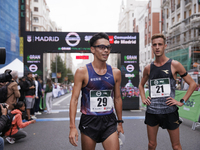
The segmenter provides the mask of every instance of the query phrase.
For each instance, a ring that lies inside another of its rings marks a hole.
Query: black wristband
[[[124,123],[124,121],[122,120],[117,120],[117,123]]]

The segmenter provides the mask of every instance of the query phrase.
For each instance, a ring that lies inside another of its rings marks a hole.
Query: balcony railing
[[[194,14],[192,15],[186,19],[182,21],[185,23],[185,26],[189,24],[190,24],[191,20],[195,18],[196,17],[200,17],[200,14]]]
[[[186,5],[191,2],[193,1],[191,0],[185,0],[185,5]]]

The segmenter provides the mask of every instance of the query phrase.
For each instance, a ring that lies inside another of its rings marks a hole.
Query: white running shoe
[[[37,119],[38,118],[34,115],[31,115],[32,120],[33,119]]]
[[[35,112],[35,115],[41,115],[43,113],[39,112]]]
[[[11,144],[14,144],[15,142],[15,138],[9,137],[4,138]]]

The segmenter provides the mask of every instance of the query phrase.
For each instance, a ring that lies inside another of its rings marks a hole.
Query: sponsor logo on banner
[[[38,69],[37,65],[33,64],[32,63],[29,67],[29,70],[32,72],[36,72]]]
[[[114,44],[114,36],[109,36],[109,40],[110,44]]]
[[[128,64],[130,65],[127,65],[126,70],[129,72],[133,72],[134,70],[134,66],[132,64]]]
[[[41,55],[28,55],[27,58],[27,63],[40,63]]]
[[[124,58],[124,63],[137,63],[137,55],[125,55]]]
[[[32,36],[31,35],[27,35],[27,42],[31,42],[32,40]]]
[[[114,38],[114,44],[136,44],[136,41],[137,37],[135,36],[128,36],[130,35],[125,36],[121,36],[115,35]]]
[[[131,78],[135,77],[135,74],[131,72],[135,71],[133,70],[135,69],[133,65],[131,64],[127,65],[126,68],[127,72],[130,72],[128,73],[126,73],[125,76],[127,78]],[[132,74],[131,75],[131,73],[132,73]]]
[[[58,42],[59,41],[59,37],[57,36],[35,36],[35,42]]]
[[[92,37],[92,35],[86,35],[84,39],[86,40],[84,41],[90,41],[90,40]]]
[[[65,40],[68,45],[73,47],[78,45],[81,39],[78,34],[74,32],[70,32],[70,34],[69,32],[65,38]]]

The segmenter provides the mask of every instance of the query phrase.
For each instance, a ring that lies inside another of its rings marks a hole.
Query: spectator
[[[18,72],[16,71],[12,71],[11,73],[12,79],[10,84],[8,85],[7,90],[7,98],[6,102],[9,106],[9,108],[7,109],[12,110],[13,106],[12,108],[12,105],[15,105],[17,101],[17,98],[21,97],[20,96],[20,92],[18,87],[18,83],[16,81],[18,77]]]
[[[51,113],[52,107],[52,86],[51,79],[47,79],[46,87],[45,91],[46,95],[46,101],[47,113]]]
[[[13,114],[17,114],[13,117],[12,126],[5,134],[6,138],[6,140],[11,144],[15,143],[15,141],[20,140],[18,139],[24,138],[28,135],[27,134],[25,131],[17,129],[20,128],[24,128],[30,124],[33,123],[37,122],[35,120],[31,120],[27,122],[23,123],[22,120],[22,111],[25,111],[25,105],[23,101],[19,101],[16,105],[14,110],[10,112]]]
[[[189,86],[184,80],[183,83],[183,90],[186,90],[187,91],[189,87]]]
[[[37,91],[37,95],[38,95],[35,99],[35,115],[41,115],[41,113],[39,111],[40,98],[42,97],[42,86],[40,82],[40,78],[41,77],[37,76],[35,78],[38,85]]]
[[[24,85],[26,78],[24,76],[20,79],[19,84],[20,88],[19,92],[20,90],[20,95],[21,95],[19,99],[19,101],[25,101],[25,96],[24,89]]]
[[[8,103],[7,105],[6,103],[6,108],[3,107],[1,103],[0,105],[1,109],[0,124],[0,130],[1,134],[6,125],[8,119],[7,115],[7,108],[9,107]],[[4,148],[4,140],[1,136],[0,138],[0,150],[3,150]]]
[[[33,75],[32,78],[35,85],[35,100],[38,99],[38,83],[35,78],[36,76]],[[35,102],[34,105],[32,109],[30,110],[31,118],[33,119],[37,119],[35,112]]]
[[[30,115],[30,109],[34,107],[35,99],[35,84],[32,78],[32,74],[30,71],[27,76],[27,78],[24,84],[25,89],[25,93],[26,105],[27,119],[28,121],[32,120],[31,116]]]

